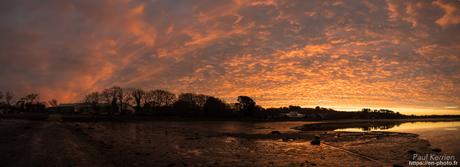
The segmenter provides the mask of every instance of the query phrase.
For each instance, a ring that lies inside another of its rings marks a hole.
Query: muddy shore
[[[405,166],[412,153],[429,153],[434,152],[428,141],[420,139],[414,134],[383,132],[356,133],[350,132],[298,131],[290,128],[306,123],[292,123],[277,127],[272,124],[259,124],[227,122],[172,122],[168,121],[115,123],[111,122],[69,122],[63,121],[58,118],[49,118],[48,121],[39,121],[8,119],[0,120],[0,160],[3,166],[389,166],[398,165]],[[310,142],[317,135],[321,140],[321,145],[311,145]]]

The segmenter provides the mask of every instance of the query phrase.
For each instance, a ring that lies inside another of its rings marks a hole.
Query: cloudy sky
[[[116,85],[123,87],[137,87],[145,89],[168,89],[175,93],[184,92],[202,93],[217,96],[231,102],[239,95],[250,95],[263,107],[277,107],[291,104],[305,106],[324,106],[346,110],[364,107],[395,109],[404,113],[429,114],[460,114],[460,0],[440,1],[386,1],[382,0],[368,1],[364,0],[326,1],[288,0],[272,1],[214,0],[98,0],[93,1],[71,0],[3,0],[0,5],[0,91],[14,91],[17,97],[29,92],[41,93],[41,100],[55,98],[62,102],[79,101],[85,93]]]

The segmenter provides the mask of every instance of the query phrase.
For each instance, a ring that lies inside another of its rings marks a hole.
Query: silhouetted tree
[[[57,107],[58,105],[58,101],[55,99],[53,99],[49,101],[48,104],[52,107]]]
[[[26,110],[25,105],[25,101],[21,98],[20,100],[16,101],[15,106],[16,110],[20,112],[22,112]]]
[[[183,93],[179,95],[179,100],[180,100],[192,103],[196,105],[197,105],[201,110],[206,102],[206,101],[209,96],[208,96],[201,94],[187,93]]]
[[[145,93],[142,89],[135,89],[131,91],[131,96],[133,97],[136,107],[136,111],[139,112],[141,108],[141,104],[143,99],[144,99]]]
[[[109,101],[110,99],[110,103],[112,107],[112,112],[119,112],[121,109],[118,104],[119,101],[122,102],[122,99],[119,99],[123,97],[123,92],[121,88],[117,86],[113,86],[115,87],[109,88],[104,90],[102,94],[103,94],[102,96],[104,99],[105,100]]]
[[[241,109],[240,107],[240,112],[241,112],[245,115],[253,116],[256,111],[256,102],[251,98],[247,96],[238,96],[237,101],[239,102]]]
[[[222,100],[218,98],[210,96],[211,97],[208,97],[204,105],[203,106],[203,110],[206,115],[223,115],[226,110],[226,103]]]
[[[0,90],[0,111],[4,112],[2,111],[4,110],[9,106],[5,105],[7,104],[2,101],[3,98],[3,94]]]
[[[300,106],[296,106],[290,105],[289,108],[290,111],[300,111],[302,108]]]
[[[199,107],[193,103],[192,103],[185,101],[181,100],[177,100],[173,105],[173,111],[177,112],[177,114],[181,114],[192,115],[192,114],[196,116],[197,115],[197,111],[199,111]]]
[[[318,111],[322,109],[321,108],[320,106],[316,106],[315,109],[316,110]]]
[[[38,102],[39,98],[39,95],[35,93],[32,93],[27,95],[22,98],[25,102],[26,103],[30,104]]]
[[[47,107],[44,105],[45,104],[38,101],[39,99],[39,94],[33,93],[27,95],[22,98],[17,103],[18,108],[23,111],[35,112],[44,111],[44,109]]]
[[[99,93],[99,102],[102,103],[111,104],[112,100],[112,98],[110,94],[110,91],[108,89],[104,89],[103,91]]]
[[[99,92],[95,91],[97,92],[92,92],[86,95],[84,101],[87,104],[91,106],[91,107],[94,111],[98,111],[99,110],[98,108],[98,104],[100,103],[102,96]]]
[[[84,102],[88,104],[97,104],[95,105],[99,104],[101,98],[101,94],[100,96],[99,92],[92,92],[88,94],[87,94],[84,99]]]
[[[361,112],[366,113],[372,112],[371,111],[371,109],[367,108],[363,108],[361,111]]]
[[[121,88],[121,91],[119,95],[119,99],[120,111],[123,113],[127,112],[128,110],[127,111],[128,106],[126,105],[132,104],[133,99],[132,94],[133,89],[125,89]]]
[[[183,93],[179,95],[178,99],[174,105],[174,109],[177,111],[194,116],[201,114],[203,110],[203,107],[206,102],[208,96],[203,95],[199,94],[189,93]]]
[[[12,93],[8,91],[6,92],[1,92],[0,90],[0,103],[9,104],[10,104],[11,101],[13,97]]]
[[[11,106],[11,100],[12,100],[14,96],[12,92],[7,91],[5,94],[6,97],[5,98],[6,104],[9,106]]]
[[[168,91],[164,90],[151,90],[145,94],[145,104],[149,106],[152,110],[156,111],[157,110],[161,107],[169,106],[173,104],[176,98],[176,95]]]
[[[379,110],[383,113],[388,114],[392,115],[390,114],[395,114],[395,112],[391,110],[387,109],[383,109]]]

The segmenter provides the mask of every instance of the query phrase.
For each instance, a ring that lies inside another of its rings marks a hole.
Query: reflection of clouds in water
[[[349,124],[348,129],[346,124],[340,126],[343,127],[345,128],[338,128],[334,131],[348,131],[353,132],[374,131],[387,131],[402,132],[410,130],[418,131],[420,130],[429,129],[440,128],[444,130],[455,131],[459,129],[456,127],[460,127],[460,122],[456,121],[457,122],[451,121],[453,122],[413,122],[399,123],[401,124],[395,123],[387,125],[378,125],[380,126],[362,124],[363,127],[359,128],[355,127],[350,127],[354,124]]]
[[[455,157],[460,157],[460,133],[457,132],[460,127],[460,121],[452,121],[450,122],[414,122],[402,123],[401,125],[397,126],[387,129],[373,129],[370,131],[383,131],[409,133],[418,134],[419,138],[427,140],[432,144],[432,148],[440,148],[444,154],[449,154],[457,156]],[[362,128],[345,128],[334,130],[336,131],[359,132],[366,132],[366,130]]]
[[[459,122],[452,122],[449,124],[453,124],[453,126],[447,127],[449,126],[439,127],[425,127],[418,129],[405,129],[398,131],[400,132],[413,133],[418,134],[420,139],[421,138],[427,140],[431,143],[433,149],[434,148],[439,148],[441,149],[443,154],[447,154],[457,156],[455,157],[460,157],[460,133],[458,133],[458,128],[460,127]],[[447,121],[444,125],[448,125]]]
[[[413,130],[419,129],[423,129],[442,128],[449,128],[456,127],[460,126],[460,121],[452,121],[448,122],[422,122],[404,123],[399,126],[401,127],[397,127],[392,130],[398,130],[415,129]]]

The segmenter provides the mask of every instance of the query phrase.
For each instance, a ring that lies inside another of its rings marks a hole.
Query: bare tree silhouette
[[[8,106],[11,106],[11,102],[14,96],[15,95],[11,92],[7,91],[5,94],[6,98],[5,96],[5,100]]]
[[[34,93],[30,93],[32,94],[29,94],[23,97],[22,100],[26,101],[24,102],[30,104],[38,102],[39,98],[39,94]]]
[[[136,111],[139,112],[141,108],[141,104],[143,99],[144,99],[145,95],[145,92],[141,89],[136,89],[138,88],[134,89],[131,93],[132,98],[133,97],[136,104]]]
[[[55,99],[53,99],[49,101],[48,104],[52,107],[57,107],[58,105],[58,101]]]
[[[4,97],[3,92],[0,91],[0,103],[2,101],[3,97]]]
[[[197,105],[201,110],[206,102],[206,101],[209,96],[201,94],[187,93],[183,93],[179,95],[179,100],[192,103],[196,105]]]
[[[117,86],[114,86],[114,87],[106,89],[103,91],[102,96],[107,102],[111,104],[112,109],[112,113],[119,112],[120,112],[121,108],[119,108],[118,101],[122,101],[122,99],[119,99],[123,97],[122,93],[123,93],[121,88]]]
[[[33,93],[29,94],[28,94],[20,99],[20,100],[16,102],[16,105],[20,111],[34,112],[41,111],[45,111],[43,110],[47,107],[44,104],[39,102],[39,94]]]
[[[133,100],[132,93],[133,89],[126,89],[120,88],[119,97],[119,104],[120,110],[118,110],[122,113],[128,112],[127,107],[127,105],[131,104],[131,103]]]
[[[97,92],[92,92],[86,95],[84,99],[84,101],[87,105],[88,103],[94,111],[98,111],[98,104],[100,104],[102,98],[103,98],[101,93],[100,95],[100,93],[96,91]]]
[[[176,95],[168,91],[164,90],[158,90],[160,89],[156,90],[152,90],[146,93],[145,98],[145,104],[146,104],[154,111],[158,110],[161,107],[165,106],[169,106],[173,104],[176,99]]]

